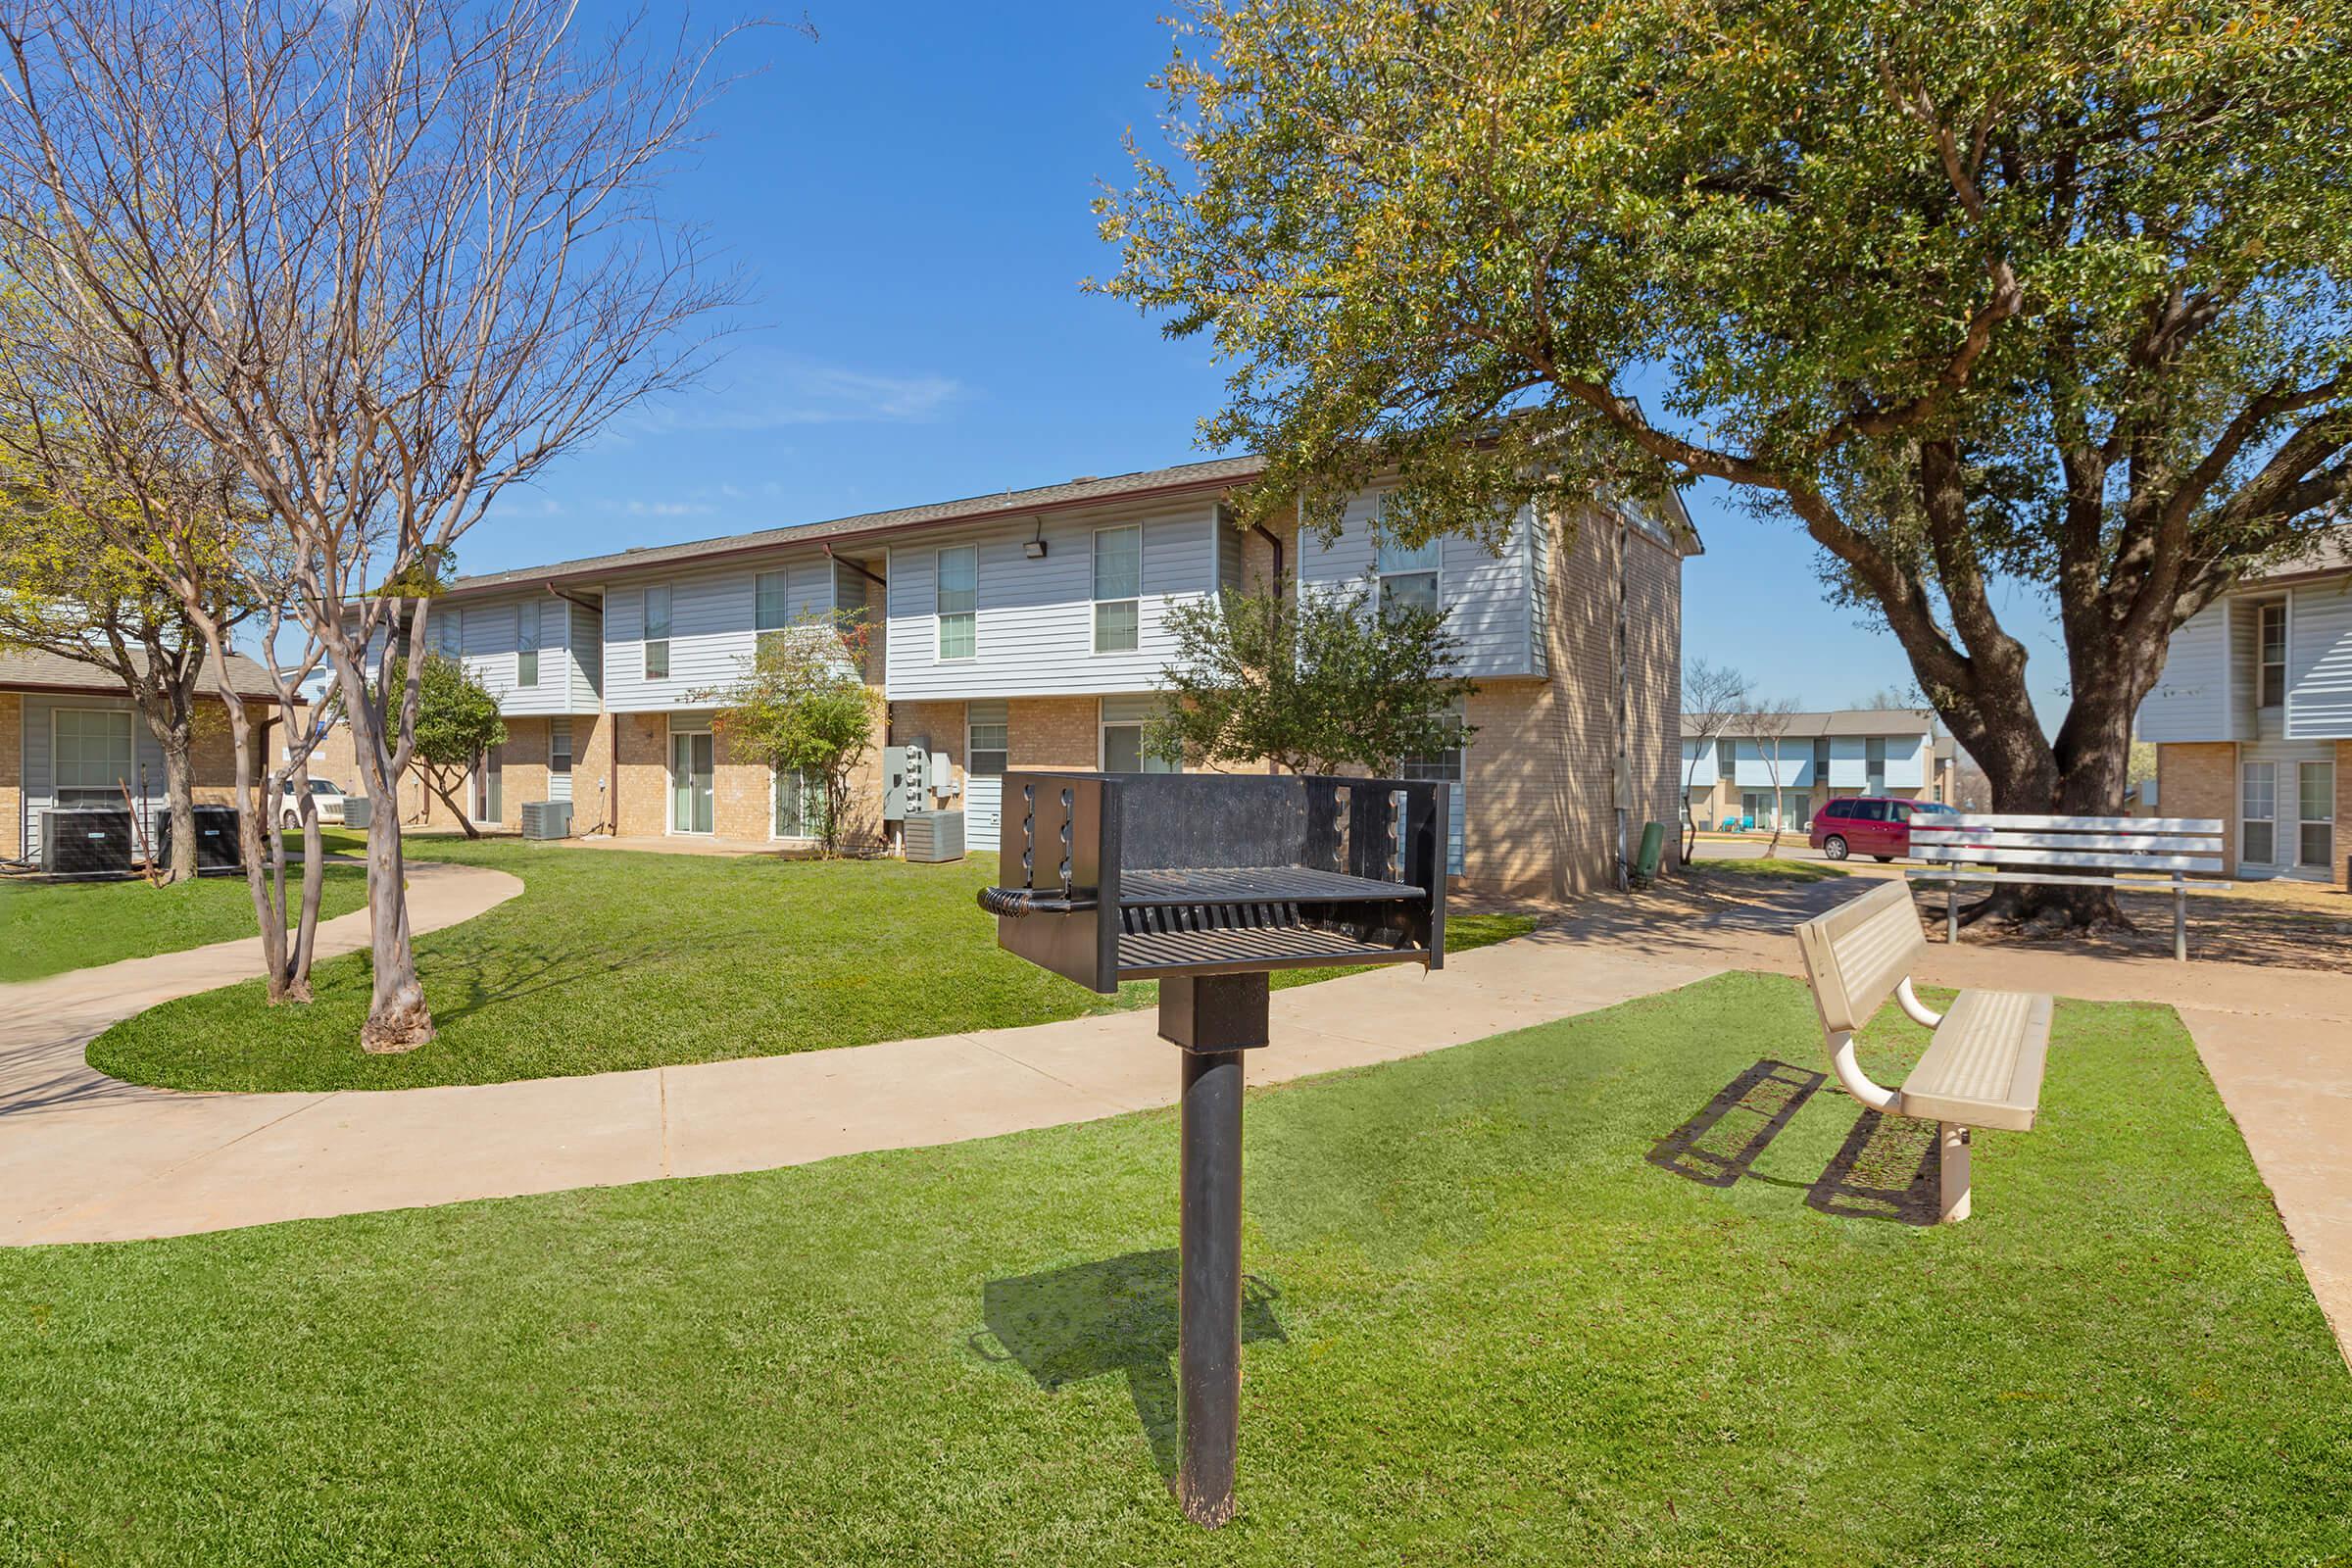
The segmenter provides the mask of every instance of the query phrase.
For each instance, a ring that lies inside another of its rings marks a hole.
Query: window
[[[1866,738],[1865,752],[1866,788],[1875,793],[1883,793],[1886,788],[1886,760],[1887,742],[1884,737]]]
[[[1180,765],[1154,754],[1146,753],[1144,745],[1145,725],[1139,722],[1107,722],[1102,728],[1102,768],[1106,772],[1173,773],[1182,771]]]
[[[2265,709],[2281,707],[2285,700],[2286,672],[2286,606],[2282,601],[2261,605],[2258,616],[2259,670],[2258,675],[2258,706]]]
[[[571,773],[573,765],[571,725],[568,717],[558,716],[550,718],[550,771],[553,776],[566,777]]]
[[[123,784],[135,784],[130,711],[61,710],[54,712],[55,798],[59,806],[122,805]]]
[[[535,687],[538,683],[541,637],[541,604],[535,600],[518,606],[516,671],[516,685],[521,688]]]
[[[772,837],[820,840],[824,835],[825,790],[819,775],[797,769],[778,769],[772,775],[773,819],[771,826]]]
[[[976,658],[977,546],[965,546],[936,551],[935,612],[938,623],[938,659],[945,660]]]
[[[461,658],[463,649],[463,610],[454,605],[427,612],[433,630],[433,647],[436,654],[454,660]]]
[[[643,672],[646,679],[667,679],[670,671],[671,589],[664,584],[643,589]]]
[[[2241,782],[2241,833],[2239,855],[2241,862],[2267,866],[2276,862],[2276,763],[2265,761],[2243,763]]]
[[[1825,737],[1816,737],[1812,742],[1813,778],[1816,783],[1826,784],[1830,777],[1830,741]]]
[[[2299,826],[2298,864],[2307,868],[2330,869],[2333,850],[2333,828],[2334,763],[2326,761],[2306,761],[2299,765]]]
[[[787,573],[783,571],[760,572],[756,579],[756,612],[757,648],[760,655],[764,656],[779,644],[781,631],[789,625],[791,619]]]
[[[1852,803],[1849,819],[1873,822],[1883,822],[1888,820],[1887,805],[1885,801],[1863,800]]]
[[[1094,649],[1097,654],[1134,652],[1139,648],[1142,552],[1140,525],[1097,529],[1093,536]]]
[[[1377,537],[1375,566],[1379,579],[1379,600],[1384,612],[1396,607],[1434,611],[1440,608],[1441,544],[1435,537],[1416,547],[1406,547],[1387,536],[1385,495],[1382,520],[1376,524]]]
[[[1008,710],[1004,702],[975,702],[967,709],[967,773],[978,776],[999,776],[1006,770],[1008,748]]]

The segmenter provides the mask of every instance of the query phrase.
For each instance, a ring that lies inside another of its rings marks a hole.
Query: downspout
[[[822,543],[820,547],[828,560],[848,566],[854,571],[879,586],[887,588],[887,579],[873,571],[861,563],[850,558],[838,556],[830,543]]]

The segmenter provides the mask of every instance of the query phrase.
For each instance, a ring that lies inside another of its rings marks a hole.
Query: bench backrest
[[[2213,819],[1920,813],[1913,818],[1910,839],[1912,857],[1932,862],[1990,865],[2013,870],[2133,872],[2178,875],[2223,875],[2223,822]]]
[[[1825,1030],[1832,1034],[1858,1032],[1912,971],[1928,946],[1907,885],[1891,880],[1798,926],[1796,935]]]

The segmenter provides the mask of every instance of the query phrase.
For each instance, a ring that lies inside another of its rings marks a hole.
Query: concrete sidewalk
[[[83,1065],[82,1049],[106,1023],[176,995],[250,973],[208,951],[84,972],[82,989],[42,982],[58,1010],[0,991],[0,1244],[111,1241],[660,1178],[761,1169],[869,1150],[936,1144],[1090,1119],[1174,1102],[1179,1071],[1149,1011],[767,1057],[579,1077],[375,1093],[188,1095],[124,1086]],[[1723,966],[1584,950],[1548,932],[1460,956],[1435,976],[1402,967],[1275,994],[1272,1022],[1281,1046],[1250,1057],[1250,1082],[1263,1083],[1400,1057],[1623,1002],[1708,977]],[[417,880],[415,908],[441,925],[463,900],[494,905],[512,877],[437,866],[445,881]]]

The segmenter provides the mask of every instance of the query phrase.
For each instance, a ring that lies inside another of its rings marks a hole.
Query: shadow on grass
[[[1176,1473],[1179,1396],[1173,1365],[1179,1340],[1179,1257],[1174,1249],[1136,1252],[1043,1273],[988,1281],[983,1290],[984,1334],[974,1334],[970,1345],[985,1360],[1015,1362],[1044,1391],[1113,1373],[1125,1373],[1131,1398],[1160,1476],[1172,1484]],[[1271,1304],[1280,1294],[1256,1276],[1245,1276],[1242,1317],[1242,1343],[1285,1340]]]
[[[1746,1179],[1788,1188],[1800,1185],[1755,1172],[1753,1165],[1805,1102],[1827,1083],[1827,1076],[1765,1057],[1737,1076],[1694,1116],[1659,1141],[1645,1157],[1649,1163],[1692,1183],[1722,1189]],[[1862,1109],[1838,1153],[1814,1182],[1804,1188],[1806,1205],[1830,1215],[1928,1226],[1937,1223],[1940,1163],[1934,1124]]]

